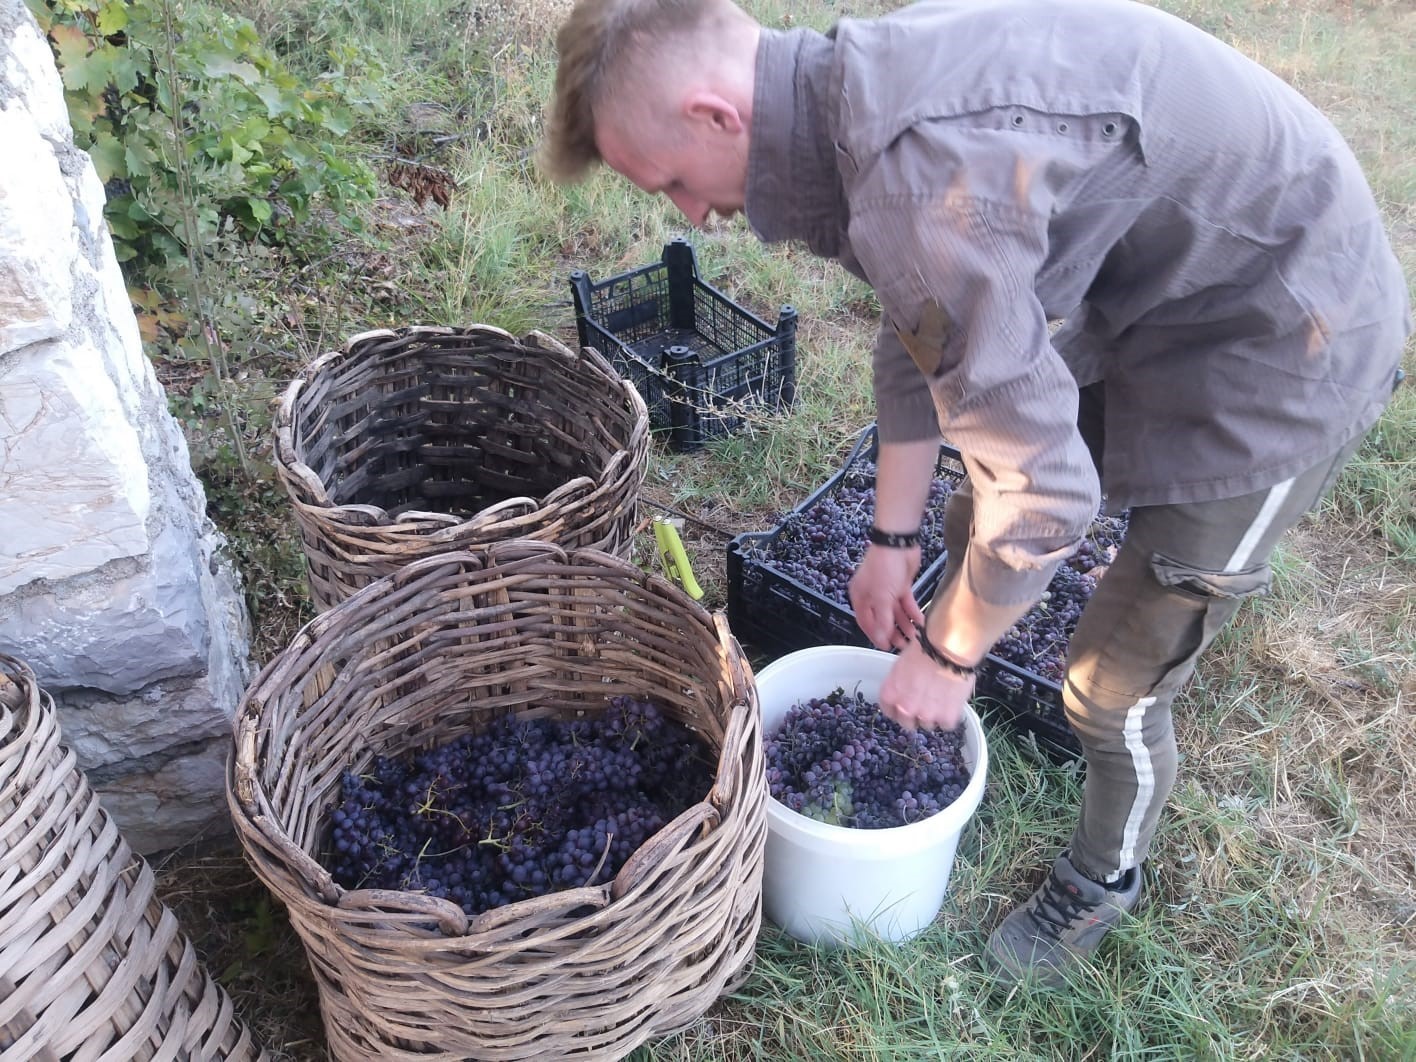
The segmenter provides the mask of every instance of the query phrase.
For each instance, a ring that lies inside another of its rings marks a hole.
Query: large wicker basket
[[[519,340],[494,326],[474,325],[463,328],[414,327],[365,333],[315,360],[291,382],[278,405],[274,460],[299,522],[314,605],[323,611],[373,580],[417,558],[517,538],[530,538],[628,556],[648,448],[649,418],[643,399],[598,352],[586,347],[577,354],[546,334],[533,332]]]
[[[759,927],[766,794],[759,712],[747,662],[721,616],[711,616],[675,586],[607,553],[523,540],[417,561],[312,620],[250,686],[239,713],[229,785],[236,830],[257,873],[283,903],[307,950],[320,992],[329,1047],[344,1062],[377,1058],[463,1060],[616,1059],[646,1040],[691,1024],[747,973]],[[321,866],[342,769],[475,733],[508,712],[562,719],[604,710],[610,696],[649,696],[699,733],[718,761],[712,791],[643,845],[611,882],[507,904],[471,919],[451,901],[412,892],[346,890]]]
[[[208,976],[172,913],[155,897],[153,872],[145,860],[134,854],[91,790],[71,751],[62,746],[53,700],[41,691],[31,670],[16,660],[0,654],[0,1060],[55,1062],[62,1059],[140,1062],[159,1059],[240,1060],[263,1058],[223,989]]]

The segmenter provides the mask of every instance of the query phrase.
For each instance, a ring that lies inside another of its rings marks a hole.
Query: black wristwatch
[[[893,533],[880,530],[880,529],[872,525],[867,534],[868,541],[872,544],[892,548],[914,548],[920,545],[920,531],[904,534]]]

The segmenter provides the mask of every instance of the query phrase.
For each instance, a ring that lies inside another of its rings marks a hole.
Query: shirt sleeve
[[[1028,180],[1023,163],[1014,166],[1011,180],[971,185],[964,165],[949,166],[949,146],[931,142],[928,135],[907,133],[879,157],[851,197],[850,239],[856,256],[879,298],[895,342],[881,335],[875,351],[875,378],[888,389],[877,400],[881,414],[908,399],[906,358],[931,392],[940,431],[961,451],[975,491],[975,524],[963,570],[974,592],[991,605],[1013,605],[1038,598],[1058,565],[1086,533],[1101,501],[1097,474],[1076,425],[1078,394],[1076,383],[1050,341],[1045,314],[1034,292],[1034,280],[1046,256],[1047,214],[1036,209],[1047,193]],[[1007,165],[994,158],[977,173],[1007,173]]]
[[[901,341],[888,315],[883,315],[873,350],[872,366],[878,437],[882,443],[908,443],[939,437],[940,430],[939,421],[929,383],[916,367]]]

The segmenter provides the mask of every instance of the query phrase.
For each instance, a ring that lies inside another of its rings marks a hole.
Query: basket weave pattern
[[[286,906],[316,974],[331,1052],[346,1062],[375,1058],[512,1060],[620,1058],[645,1040],[688,1026],[745,976],[758,932],[766,795],[758,706],[748,666],[723,617],[712,617],[675,586],[607,553],[522,540],[417,561],[314,619],[248,688],[238,719],[229,797],[239,836],[257,873]],[[342,769],[475,733],[505,714],[564,719],[601,711],[619,693],[653,698],[673,717],[695,729],[718,761],[712,790],[642,846],[612,881],[508,904],[471,918],[452,902],[419,893],[343,889],[321,865]]]
[[[311,363],[288,385],[276,413],[275,463],[299,522],[314,605],[323,611],[373,580],[417,558],[520,537],[628,555],[644,475],[649,435],[648,412],[640,395],[592,348],[575,353],[545,333],[532,332],[520,340],[490,325],[461,328],[417,327],[364,333]]]
[[[56,1062],[61,1059],[142,1062],[159,1059],[212,1060],[264,1059],[224,990],[208,976],[170,910],[155,897],[153,872],[145,860],[134,854],[100,804],[70,750],[63,748],[54,705],[24,664],[0,654],[0,1059]]]

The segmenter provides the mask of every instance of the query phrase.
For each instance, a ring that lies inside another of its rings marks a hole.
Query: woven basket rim
[[[306,508],[319,510],[325,519],[347,519],[352,526],[399,528],[410,524],[408,517],[416,514],[415,528],[420,522],[444,525],[457,532],[485,517],[486,509],[463,517],[421,511],[392,518],[383,507],[365,503],[334,503],[323,480],[298,456],[294,441],[296,404],[304,388],[327,367],[357,354],[357,347],[372,340],[423,337],[476,336],[493,337],[570,361],[586,363],[620,393],[626,401],[635,436],[648,433],[649,411],[637,389],[594,347],[580,347],[577,352],[546,332],[532,329],[519,337],[491,324],[476,323],[463,326],[406,325],[396,329],[375,329],[348,337],[340,348],[326,352],[307,363],[286,386],[278,402],[274,420],[274,456],[277,464],[308,491],[310,500],[302,502]],[[592,486],[612,482],[619,471],[626,449],[617,452],[596,477],[583,476],[566,482],[541,498],[520,497],[504,501],[527,501],[537,510],[556,500],[557,493],[580,480]]]

